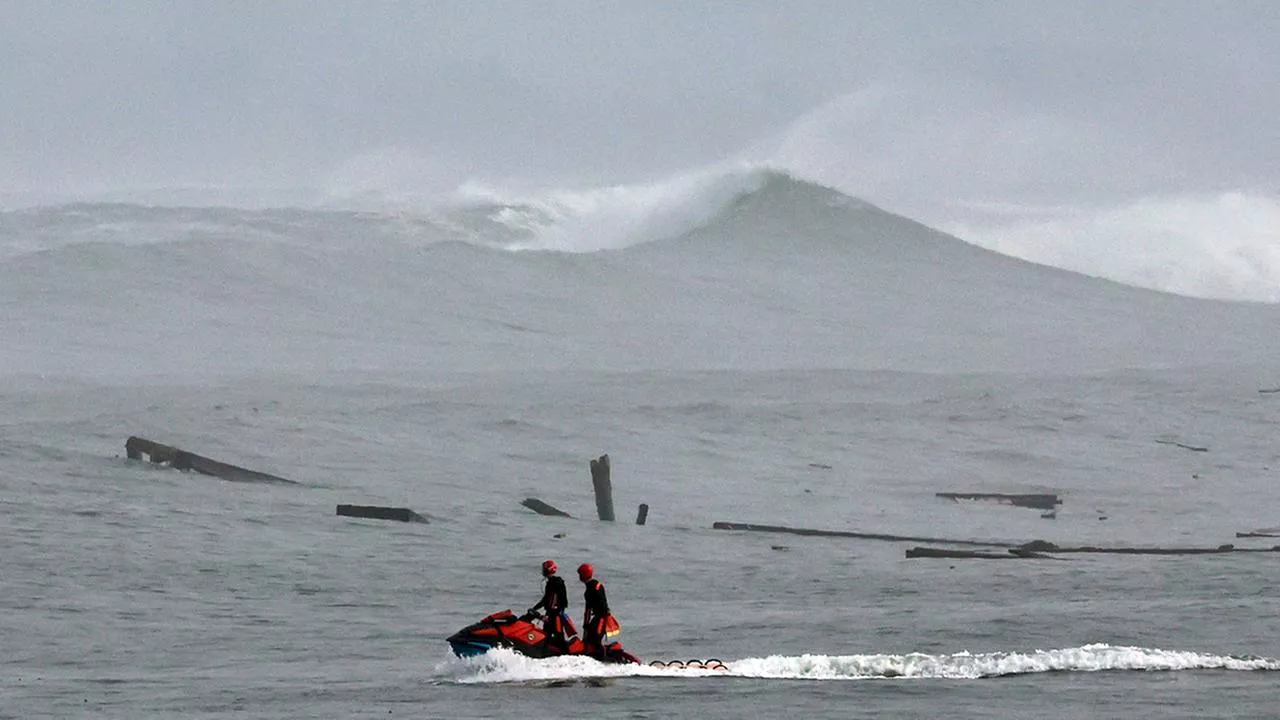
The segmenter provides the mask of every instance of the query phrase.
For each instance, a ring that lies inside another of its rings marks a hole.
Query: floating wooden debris
[[[643,526],[646,522],[649,509],[649,504],[639,504],[636,522],[636,524]]]
[[[230,481],[287,484],[296,484],[295,482],[284,478],[224,463],[171,446],[166,445],[135,436],[130,436],[125,443],[126,455],[129,459],[141,460],[144,454],[151,463],[168,465],[178,470],[190,470]]]
[[[341,504],[337,505],[336,514],[340,516],[399,521],[404,522],[427,523],[428,519],[408,508],[403,508]]]
[[[725,522],[714,522],[712,528],[720,530],[728,530],[791,534],[804,536],[854,538],[859,539],[898,542],[913,542],[988,547],[1010,547],[1013,543],[986,541],[946,539],[941,538],[910,536],[901,536],[889,534],[810,529],[745,523]]]
[[[606,454],[589,462],[599,520],[611,522],[615,520],[610,472],[610,457]]]
[[[1174,446],[1195,452],[1208,452],[1209,447],[1195,446],[1174,441],[1168,440],[1156,439],[1156,443]]]
[[[541,515],[547,516],[572,517],[569,514],[536,498],[528,498],[521,502],[521,505]]]
[[[1235,535],[1238,538],[1280,538],[1280,528],[1262,528],[1246,532],[1236,532]]]
[[[1269,394],[1280,393],[1280,387],[1276,388],[1272,388],[1260,389],[1257,391],[1261,394]]]
[[[1213,548],[1194,548],[1146,547],[1133,548],[1127,547],[1069,546],[1061,546],[1041,540],[1036,540],[1016,547],[1015,549],[1030,552],[1042,552],[1059,554],[1074,553],[1121,554],[1132,555],[1196,555],[1253,552],[1280,552],[1280,546],[1269,548],[1238,548],[1231,544],[1223,544]]]
[[[1014,559],[1062,560],[1046,554],[1020,550],[1012,547],[1003,553],[923,547],[914,547],[906,550],[905,557],[909,559],[916,558],[980,559],[1008,560]]]
[[[809,463],[808,467],[816,469],[831,470],[832,466],[828,464],[818,463]]]
[[[956,501],[965,500],[987,500],[1022,507],[1045,510],[1053,510],[1056,505],[1062,504],[1061,499],[1055,494],[1044,493],[1038,494],[1014,494],[970,492],[937,492],[936,496]]]

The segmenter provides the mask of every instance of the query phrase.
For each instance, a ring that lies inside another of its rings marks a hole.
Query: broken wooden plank
[[[1056,505],[1062,504],[1061,499],[1055,494],[1048,493],[1026,494],[1017,494],[978,492],[937,492],[936,496],[956,501],[963,500],[990,500],[1005,504],[1043,510],[1053,510]]]
[[[1237,548],[1231,544],[1225,544],[1210,548],[1180,547],[1137,547],[1062,546],[1038,540],[1017,547],[1017,549],[1035,552],[1045,552],[1062,554],[1071,553],[1120,554],[1133,555],[1192,555],[1225,554],[1236,552],[1267,552],[1280,551],[1280,545],[1273,548]]]
[[[521,505],[541,515],[547,516],[572,517],[569,514],[536,498],[528,498],[521,502]]]
[[[1022,559],[1038,559],[1061,560],[1044,554],[1033,552],[1016,551],[1012,548],[1003,553],[923,547],[914,547],[906,550],[905,557],[909,559],[916,558],[978,559],[994,559],[999,560]]]
[[[1195,446],[1174,441],[1157,439],[1156,443],[1174,446],[1195,452],[1208,452],[1209,448],[1201,446]]]
[[[338,504],[336,514],[340,516],[399,521],[404,522],[427,523],[427,519],[418,513],[408,508],[398,507],[366,506],[345,504]]]
[[[281,477],[225,463],[171,446],[158,443],[133,435],[127,439],[125,446],[127,458],[141,460],[144,454],[151,463],[166,464],[178,470],[190,470],[230,481],[287,484],[296,484],[295,482]]]
[[[746,523],[724,522],[713,522],[713,529],[789,534],[818,537],[835,537],[897,542],[912,542],[987,547],[1010,547],[1014,543],[990,541],[965,540],[912,536],[902,536],[889,534],[809,529]]]

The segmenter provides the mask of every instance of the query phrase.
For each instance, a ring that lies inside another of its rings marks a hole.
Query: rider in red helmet
[[[542,574],[546,580],[542,599],[528,611],[533,615],[540,609],[545,609],[543,628],[548,637],[548,644],[556,647],[562,652],[566,652],[569,644],[566,634],[566,628],[573,630],[567,614],[568,602],[565,581],[557,575],[558,567],[554,560],[547,560],[542,563]],[[576,631],[569,634],[576,635]]]
[[[590,564],[584,563],[578,567],[578,577],[585,584],[584,601],[584,641],[588,651],[603,660],[605,648],[604,646],[605,622],[610,613],[604,586],[594,575],[594,569]]]

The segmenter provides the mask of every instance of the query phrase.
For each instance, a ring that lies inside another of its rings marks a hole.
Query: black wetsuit
[[[531,610],[546,609],[543,629],[548,637],[548,642],[559,646],[562,650],[567,649],[563,616],[568,607],[567,590],[564,580],[558,576],[552,575],[547,577],[543,597]]]
[[[610,613],[604,585],[594,578],[585,582],[584,603],[584,641],[589,651],[599,656],[603,656],[604,652],[603,636],[605,619]]]

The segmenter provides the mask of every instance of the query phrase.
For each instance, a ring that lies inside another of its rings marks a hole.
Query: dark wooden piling
[[[527,498],[520,504],[540,515],[548,516],[571,517],[569,514],[536,498]]]
[[[643,526],[646,522],[649,509],[649,505],[641,503],[638,508],[638,512],[635,524]]]
[[[1062,504],[1061,499],[1055,494],[1046,493],[1032,494],[1016,494],[973,492],[937,492],[935,496],[955,501],[966,500],[986,500],[1021,507],[1044,510],[1054,510],[1056,505]]]
[[[610,522],[616,521],[613,502],[609,456],[605,454],[596,459],[590,461],[590,468],[599,520]]]
[[[158,464],[166,464],[178,470],[190,470],[230,481],[287,484],[297,484],[292,481],[281,477],[221,462],[190,452],[135,436],[130,436],[125,443],[126,457],[139,461],[145,455],[150,462]]]
[[[408,508],[339,504],[336,510],[336,515],[351,517],[388,520],[403,522],[428,523],[427,519],[418,513]]]

